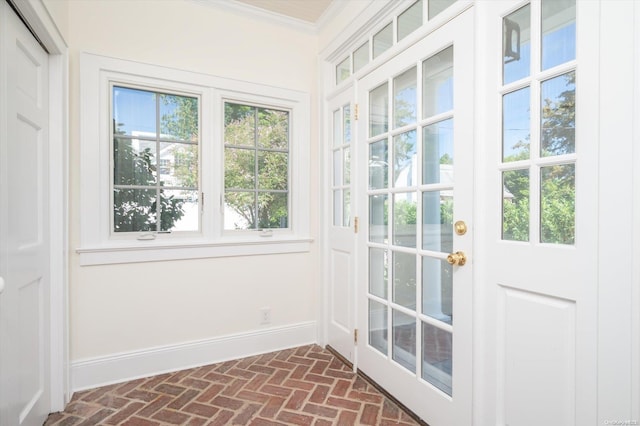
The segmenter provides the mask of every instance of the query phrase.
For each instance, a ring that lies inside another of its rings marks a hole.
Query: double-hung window
[[[81,63],[81,246],[78,250],[81,265],[297,252],[309,251],[309,95],[303,92],[82,53]]]

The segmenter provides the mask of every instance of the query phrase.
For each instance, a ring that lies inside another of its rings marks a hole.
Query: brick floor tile
[[[376,425],[378,422],[379,406],[374,405],[370,404],[366,404],[363,410],[362,414],[360,418],[360,422],[365,425]]]
[[[356,424],[357,417],[358,413],[354,412],[346,411],[342,411],[338,419],[337,424],[339,426],[352,426]]]
[[[305,412],[316,415],[330,418],[334,418],[338,416],[339,410],[322,405],[308,403],[304,406],[303,411]]]
[[[154,414],[152,418],[163,422],[172,424],[181,425],[185,423],[189,420],[189,416],[183,413],[177,411],[166,409],[164,409]]]
[[[210,418],[214,416],[220,409],[216,407],[210,405],[198,403],[197,402],[193,402],[183,407],[182,411],[203,417]]]
[[[256,404],[250,404],[244,408],[241,412],[234,417],[232,421],[233,424],[242,425],[247,425],[255,415],[260,409],[262,405]]]
[[[330,390],[330,386],[321,385],[317,385],[315,389],[311,395],[309,399],[311,402],[318,403],[323,403],[325,400]]]
[[[218,426],[227,425],[230,420],[232,419],[236,412],[228,410],[223,410],[218,413],[218,415],[211,422],[206,425],[209,426]]]
[[[161,424],[158,422],[152,421],[138,417],[133,417],[122,423],[122,426],[158,426]]]
[[[326,426],[386,425],[413,426],[419,424],[329,352],[316,345],[307,345],[301,347],[169,373],[77,393],[64,412],[52,414],[47,420],[46,426],[108,425],[113,426],[155,426],[178,425],[195,426],[250,425],[260,426],[291,425]]]
[[[290,398],[285,407],[291,410],[297,410],[301,409],[309,394],[309,392],[302,390],[296,390]]]
[[[120,423],[131,416],[139,411],[143,407],[145,407],[145,403],[138,401],[132,401],[125,407],[119,410],[111,416],[105,420],[105,423],[111,425],[116,425]]]
[[[294,413],[292,412],[283,411],[278,415],[277,419],[284,422],[302,426],[307,426],[312,425],[314,419],[312,416]]]

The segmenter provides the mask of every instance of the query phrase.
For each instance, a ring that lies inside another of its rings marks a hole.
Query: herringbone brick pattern
[[[192,426],[239,425],[310,425],[314,426],[337,425],[418,425],[409,415],[346,366],[329,352],[316,345],[302,347],[150,377],[76,393],[64,412],[51,414],[45,426],[127,425],[132,426],[186,425]]]

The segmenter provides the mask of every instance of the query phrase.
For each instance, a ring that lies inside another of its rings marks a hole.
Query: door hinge
[[[354,119],[356,122],[359,118],[359,104],[355,103],[357,104],[354,104]]]
[[[358,340],[358,329],[354,329],[354,344],[356,344],[357,346]]]
[[[359,217],[357,216],[355,217],[354,218],[354,233],[356,233],[357,234],[359,230]]]

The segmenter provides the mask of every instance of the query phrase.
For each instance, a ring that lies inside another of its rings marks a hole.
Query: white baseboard
[[[89,359],[75,361],[71,363],[71,384],[72,392],[79,391],[149,376],[191,368],[304,345],[316,343],[317,326],[315,321],[266,329],[167,346],[153,348]]]

